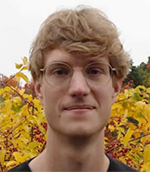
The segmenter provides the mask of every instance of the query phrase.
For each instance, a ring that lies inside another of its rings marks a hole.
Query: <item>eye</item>
[[[93,75],[102,73],[103,72],[99,69],[92,69],[88,72],[91,74],[93,74]]]
[[[69,75],[69,71],[70,70],[61,68],[57,68],[51,71],[52,76],[53,74],[58,76]]]
[[[88,68],[89,69],[85,72],[89,75],[96,76],[100,75],[104,73],[102,69],[97,67],[92,67]]]
[[[66,76],[70,75],[71,71],[69,67],[65,65],[59,64],[53,64],[49,65],[46,69],[46,76],[49,77],[61,77],[59,76],[63,77],[61,76]]]

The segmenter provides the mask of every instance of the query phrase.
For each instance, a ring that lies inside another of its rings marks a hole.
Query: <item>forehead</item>
[[[92,62],[98,61],[102,62],[109,63],[109,61],[108,57],[91,57],[83,56],[79,54],[75,53],[77,54],[71,54],[66,51],[63,49],[53,49],[55,50],[45,52],[44,55],[44,66],[45,66],[50,63],[55,62],[66,62],[70,64],[78,65],[82,65]]]

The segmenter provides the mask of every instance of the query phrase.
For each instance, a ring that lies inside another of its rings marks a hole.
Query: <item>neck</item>
[[[108,166],[109,162],[104,152],[104,142],[103,144],[104,137],[104,133],[103,131],[100,133],[93,136],[84,137],[82,136],[66,137],[55,134],[51,131],[49,131],[48,138],[51,138],[50,140],[48,139],[46,148],[35,160],[31,161],[31,167],[35,172],[38,171],[107,171]]]

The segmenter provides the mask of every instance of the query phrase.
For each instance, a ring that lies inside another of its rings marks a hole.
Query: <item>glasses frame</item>
[[[86,68],[88,68],[90,65],[100,63],[104,64],[108,66],[110,70],[110,78],[107,83],[103,85],[105,85],[110,82],[111,79],[115,72],[117,73],[117,69],[112,67],[109,63],[102,62],[96,61],[98,62],[94,62],[90,63],[84,67],[76,67],[72,68],[68,63],[64,62],[53,62],[48,64],[43,68],[40,69],[41,74],[42,73],[45,80],[50,86],[55,87],[63,87],[63,85],[57,86],[55,86],[49,83],[46,78],[45,76],[45,72],[47,67],[52,64],[62,64],[67,66],[70,70],[71,71],[72,71],[71,75],[72,75],[74,70],[77,68],[78,68],[82,69],[83,73],[83,74],[85,77],[87,83],[89,84],[89,83],[96,87],[100,87],[102,85],[96,85],[89,82],[88,81],[88,80],[85,74]]]

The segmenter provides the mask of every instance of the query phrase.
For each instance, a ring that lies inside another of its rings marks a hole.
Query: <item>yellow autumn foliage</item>
[[[113,106],[112,109],[111,117],[108,126],[106,127],[105,134],[106,132],[105,138],[106,136],[105,144],[106,152],[115,158],[141,171],[145,172],[149,172],[150,170],[150,114],[150,88],[147,88],[143,86],[138,86],[134,89],[132,88],[125,90],[121,93],[119,95],[117,100]]]
[[[47,125],[44,114],[42,106],[39,100],[31,94],[27,94],[24,88],[16,87],[12,87],[9,85],[5,85],[5,87],[0,89],[0,171],[4,172],[12,167],[17,165],[26,160],[36,156],[43,151],[46,143],[46,136]],[[108,124],[105,129],[105,147],[106,153],[131,166],[143,172],[150,172],[150,88],[146,88],[143,86],[139,86],[134,89],[133,88],[125,90],[119,94],[118,98],[115,103],[112,107],[111,117]],[[27,69],[28,63],[26,58],[22,58],[23,64],[16,64],[16,68],[20,71],[16,73],[16,77],[18,80],[23,79],[28,82],[27,76],[22,75],[23,70]],[[22,74],[17,74],[20,72]]]

